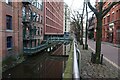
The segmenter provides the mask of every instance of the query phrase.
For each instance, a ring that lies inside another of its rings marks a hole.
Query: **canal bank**
[[[68,60],[66,66],[65,71],[63,75],[63,79],[65,80],[68,79],[72,79],[73,70],[72,72],[73,66],[72,68],[73,60],[73,51],[74,53],[73,47],[73,43],[71,43],[70,47],[70,51]]]
[[[1,67],[2,71],[3,72],[9,69],[14,67],[19,64],[23,62],[25,59],[23,54],[19,54],[21,55],[14,55],[16,56],[12,55],[10,56],[9,57],[2,61],[2,66],[1,64],[2,69]]]
[[[65,47],[67,48],[71,48],[69,47],[70,45],[71,44],[65,45],[63,44],[61,45],[56,49],[50,52],[44,51],[43,51],[38,54],[32,55],[34,56],[29,57],[23,62],[15,67],[4,72],[3,71],[2,77],[3,75],[3,79],[6,78],[58,78],[62,79],[62,75],[66,66],[66,62],[68,58],[67,56],[66,58],[66,55],[69,55],[65,53],[67,52],[67,53],[70,51],[68,50],[65,51]],[[58,56],[53,56],[53,55],[57,55]],[[64,56],[65,54],[65,57],[62,56]]]

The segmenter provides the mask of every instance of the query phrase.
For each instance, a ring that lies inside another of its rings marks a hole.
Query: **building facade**
[[[26,52],[26,50],[32,49],[36,49],[36,47],[40,46],[43,40],[44,34],[44,5],[42,0],[36,0],[34,1],[30,0],[26,2],[27,1],[19,1],[19,0],[15,2],[9,2],[9,0],[5,0],[4,2],[0,1],[0,12],[1,10],[0,17],[0,39],[1,37],[0,46],[0,57],[4,59],[12,55],[15,56],[22,54]]]
[[[69,35],[70,31],[70,11],[69,7],[65,2],[64,5],[64,18],[63,22],[64,20],[63,24],[64,23],[63,27],[64,35]]]
[[[102,36],[102,40],[105,41],[116,44],[120,44],[120,4],[118,4],[114,6],[113,7],[107,14],[107,15],[104,16],[103,21]],[[103,9],[104,8],[108,7],[111,2],[105,2],[104,5]]]
[[[120,44],[120,4],[116,4],[116,5],[112,7],[110,11],[103,17],[102,24],[102,41],[109,42],[115,44]],[[106,0],[104,3],[103,8],[104,9],[108,7],[112,2],[110,2]],[[95,18],[95,23],[94,34],[94,38],[96,38],[96,28],[95,30],[96,26],[96,24],[97,22]],[[98,5],[96,1],[96,3],[96,8]]]
[[[4,59],[3,60],[11,55],[18,55],[22,53],[23,53],[23,46],[22,39],[23,41],[22,32],[22,13],[20,9],[22,9],[19,7],[23,4],[14,2],[10,2],[7,0],[4,1],[6,2],[1,2],[0,0],[0,39],[1,37],[0,44],[0,58]]]
[[[94,23],[95,19],[95,16],[94,15],[88,19],[88,38],[90,39],[94,39],[94,33],[95,21]]]
[[[54,3],[54,1],[52,2],[47,0],[46,2],[45,0],[45,4],[44,9],[45,9],[44,14],[45,21],[44,24],[45,22],[44,28],[45,26],[44,31],[44,33],[46,37],[51,36],[59,36],[63,35],[63,18],[64,8],[64,4],[63,0],[59,1],[55,1]]]
[[[44,32],[44,11],[43,7],[44,9],[44,4],[42,0],[34,0],[36,1],[24,2],[23,3],[22,11],[23,21],[22,19],[23,27],[23,41],[24,53],[27,53],[34,52],[32,53],[36,52],[37,47],[41,46],[42,40],[43,42]]]

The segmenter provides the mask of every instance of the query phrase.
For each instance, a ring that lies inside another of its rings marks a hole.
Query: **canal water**
[[[66,64],[68,57],[69,50],[70,48],[70,44],[64,45],[65,44],[61,44],[61,45],[58,46],[60,47],[54,48],[53,49],[51,52],[43,51],[38,53],[38,54],[31,56],[27,57],[25,61],[15,67],[4,72],[2,74],[3,79],[6,78],[57,78],[62,79],[63,74]]]

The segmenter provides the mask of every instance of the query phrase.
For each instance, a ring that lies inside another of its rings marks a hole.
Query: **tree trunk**
[[[85,49],[88,50],[87,38],[88,32],[88,13],[87,6],[87,2],[86,4],[86,28],[85,41]]]
[[[96,50],[95,54],[96,58],[95,61],[96,59],[95,63],[99,64],[100,62],[100,57],[101,51],[101,47],[102,33],[102,16],[97,16],[97,21],[96,34]]]
[[[83,20],[82,22],[83,18],[81,18],[81,34],[80,38],[81,36],[80,41],[80,45],[83,45]]]

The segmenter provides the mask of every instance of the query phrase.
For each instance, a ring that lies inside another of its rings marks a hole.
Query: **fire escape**
[[[36,28],[36,26],[38,27],[40,26],[36,25],[37,21],[38,15],[33,7],[33,3],[37,4],[37,2],[35,3],[36,2],[32,2],[32,0],[25,0],[22,2],[23,6],[22,11],[22,15],[23,21],[22,19],[23,27],[23,50],[26,55],[31,55],[35,53],[39,52],[44,49],[45,49],[54,45],[54,46],[62,42],[64,42],[65,39],[62,37],[63,38],[58,37],[60,38],[57,37],[49,38],[46,40],[47,41],[41,44],[39,40],[40,40],[40,35],[38,35],[40,32],[38,28]],[[68,40],[67,38],[66,40]]]
[[[22,19],[23,27],[23,50],[25,54],[30,55],[34,53],[36,53],[40,51],[44,48],[46,48],[44,47],[48,44],[45,44],[41,45],[40,42],[40,35],[36,34],[37,30],[40,30],[36,28],[35,24],[37,19],[36,18],[38,17],[37,13],[35,13],[32,3],[32,0],[25,0],[22,2],[23,6],[22,13],[23,17],[22,15],[23,21]],[[36,45],[36,41],[38,40],[38,45]]]

